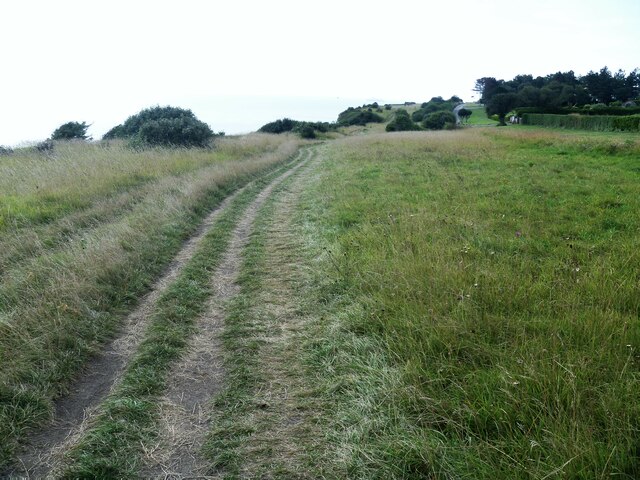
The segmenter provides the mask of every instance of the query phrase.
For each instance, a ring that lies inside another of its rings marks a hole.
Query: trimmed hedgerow
[[[525,113],[522,117],[522,123],[526,125],[538,125],[547,127],[577,129],[600,131],[639,131],[640,116],[636,115],[623,117],[607,115],[592,115],[588,116],[580,115],[565,115]]]

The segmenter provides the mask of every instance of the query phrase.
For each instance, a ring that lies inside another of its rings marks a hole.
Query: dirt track
[[[198,453],[207,433],[210,419],[205,406],[221,388],[224,374],[222,367],[220,331],[224,323],[225,313],[224,305],[240,290],[236,280],[239,273],[243,250],[247,243],[258,211],[278,185],[306,164],[309,158],[307,152],[307,157],[270,183],[249,206],[233,232],[229,247],[221,263],[212,276],[213,293],[206,314],[197,322],[198,333],[192,337],[187,354],[174,367],[169,375],[170,383],[164,396],[161,400],[161,443],[148,453],[146,460],[147,468],[141,475],[146,478],[182,478],[200,476],[205,473],[206,465],[200,461]]]

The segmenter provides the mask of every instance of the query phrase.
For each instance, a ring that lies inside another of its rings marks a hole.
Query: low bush
[[[130,117],[122,124],[114,127],[103,136],[103,140],[121,138],[131,140],[134,145],[150,145],[192,147],[207,147],[215,134],[208,125],[198,119],[191,110],[168,106],[164,107],[157,106],[143,110],[137,114]]]
[[[623,116],[615,117],[613,121],[613,125],[615,130],[624,131],[640,131],[640,115],[634,115],[632,116]]]
[[[194,118],[188,117],[181,117],[179,118],[164,118],[147,122],[142,125],[137,137],[143,144],[162,146],[206,147],[213,136],[213,132],[208,125]]]
[[[54,148],[54,143],[50,138],[39,143],[35,146],[36,150],[42,153],[45,153],[52,152]]]
[[[423,127],[427,129],[434,130],[451,129],[455,128],[456,122],[455,116],[452,112],[446,111],[441,111],[439,112],[434,112],[427,115],[422,124]]]
[[[399,109],[396,113],[394,118],[386,127],[386,132],[397,131],[406,131],[419,130],[420,128],[417,124],[413,122],[409,115],[407,111],[403,109]]]
[[[337,123],[342,126],[358,125],[363,126],[369,123],[382,123],[385,119],[376,113],[358,108],[349,107],[349,108],[339,114]]]
[[[316,132],[325,133],[331,130],[335,130],[336,126],[337,125],[326,122],[309,122],[293,120],[288,118],[283,118],[263,125],[258,131],[262,133],[281,134],[281,133],[292,132],[300,134],[301,138],[312,139],[316,138]]]
[[[263,133],[267,133],[278,134],[291,131],[297,126],[298,126],[300,122],[286,118],[280,119],[266,124],[261,127],[258,131]]]
[[[9,147],[4,146],[0,145],[0,156],[8,156],[12,154],[13,154],[13,149],[12,149]]]
[[[315,139],[316,135],[315,130],[312,124],[305,124],[300,130],[300,136],[305,139]]]

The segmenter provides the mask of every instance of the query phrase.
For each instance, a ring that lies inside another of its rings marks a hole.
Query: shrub
[[[408,112],[406,110],[400,109],[396,112],[394,119],[386,126],[386,132],[395,131],[407,131],[418,130],[421,128],[413,122],[409,116]]]
[[[309,124],[305,124],[300,130],[300,135],[302,138],[309,139],[314,139],[316,138],[316,134],[313,125]]]
[[[52,140],[84,140],[91,139],[86,134],[87,130],[90,125],[87,125],[86,122],[78,123],[80,122],[68,122],[58,127],[52,134],[51,137]]]
[[[137,114],[130,117],[122,124],[114,127],[104,135],[103,139],[125,138],[131,140],[133,144],[140,145],[180,146],[189,147],[206,147],[214,136],[214,134],[210,127],[195,116],[191,110],[174,107],[162,107],[158,106],[143,110]]]
[[[440,130],[446,128],[455,128],[456,120],[455,116],[452,112],[446,111],[441,111],[439,112],[434,112],[427,115],[422,124],[423,127],[432,130]]]
[[[0,156],[8,156],[14,153],[12,149],[10,147],[2,146],[0,144]]]
[[[425,110],[424,109],[421,109],[414,111],[411,116],[411,119],[415,122],[421,122],[424,118],[426,114]]]
[[[337,126],[335,124],[327,122],[317,122],[313,123],[309,124],[312,125],[315,130],[320,132],[325,133],[331,130],[335,130]]]
[[[35,146],[36,150],[42,153],[45,153],[52,152],[54,148],[54,143],[50,138],[39,143]]]
[[[158,120],[148,121],[142,125],[138,134],[137,138],[145,144],[151,145],[166,146],[206,147],[213,136],[213,132],[208,125],[196,119],[188,117],[182,117],[180,118],[162,118]]]
[[[281,120],[279,119],[273,122],[268,123],[262,126],[258,131],[264,133],[280,134],[281,133],[292,131],[300,122],[286,118]]]
[[[381,123],[384,121],[383,117],[376,113],[365,110],[357,109],[350,107],[348,109],[340,113],[338,117],[338,124],[342,126],[357,125],[365,126],[368,123]]]
[[[636,132],[640,131],[640,115],[634,115],[632,116],[621,116],[615,117],[613,121],[613,125],[615,130]]]
[[[125,133],[124,126],[122,125],[117,125],[104,134],[102,138],[103,140],[107,140],[119,138],[126,138],[127,136]]]

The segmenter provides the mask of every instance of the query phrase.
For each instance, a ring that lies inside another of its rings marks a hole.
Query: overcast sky
[[[607,65],[611,70],[640,68],[640,0],[440,0],[434,1],[382,0],[264,1],[250,0],[209,1],[201,0],[62,0],[50,1],[23,0],[0,2],[0,146],[47,138],[56,127],[68,121],[85,121],[92,124],[90,132],[96,138],[144,107],[168,104],[190,109],[216,131],[235,133],[252,131],[268,121],[287,116],[302,120],[334,120],[344,107],[374,100],[382,102],[424,101],[439,95],[447,98],[455,94],[470,101],[475,79],[486,76],[509,79],[518,74],[544,75],[561,70],[583,74]]]

